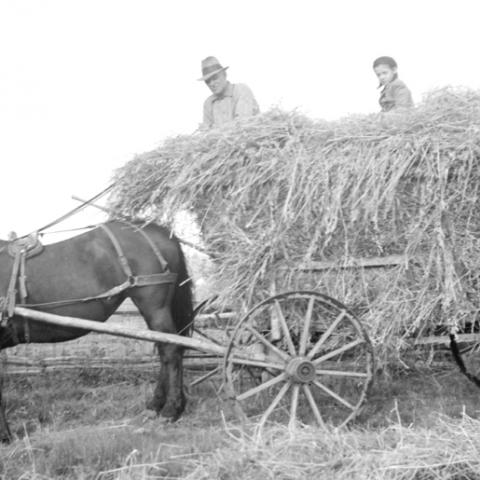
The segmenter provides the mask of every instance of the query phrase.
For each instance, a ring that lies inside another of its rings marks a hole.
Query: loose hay
[[[316,479],[321,478],[341,480],[413,480],[480,479],[478,455],[479,442],[478,432],[479,422],[465,415],[459,422],[439,416],[437,427],[428,429],[415,429],[398,424],[376,432],[355,430],[339,432],[320,432],[315,429],[303,429],[293,435],[284,427],[271,428],[260,440],[242,436],[235,437],[223,448],[217,449],[212,455],[198,458],[196,468],[184,478],[199,480],[215,478],[234,479]]]
[[[176,212],[186,210],[194,213],[202,229],[205,243],[216,261],[220,299],[224,302],[250,305],[271,293],[271,283],[275,281],[277,290],[317,288],[349,305],[365,322],[382,358],[386,359],[400,351],[407,336],[423,334],[441,324],[456,325],[475,318],[479,232],[480,91],[445,89],[433,92],[416,109],[404,114],[353,116],[334,122],[314,121],[296,112],[272,111],[217,130],[169,139],[158,149],[136,157],[116,172],[116,187],[111,203],[114,208],[128,215],[171,221]],[[337,260],[341,263],[355,257],[373,257],[404,253],[415,260],[383,271],[333,271],[320,275],[299,274],[297,267],[315,260]]]

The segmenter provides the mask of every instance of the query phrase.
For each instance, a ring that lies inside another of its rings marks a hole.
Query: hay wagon
[[[448,342],[448,338],[431,338],[436,328],[446,324],[450,327],[476,321],[478,310],[480,219],[479,215],[480,101],[479,93],[445,90],[432,95],[406,116],[355,116],[336,121],[315,121],[295,112],[272,111],[211,132],[168,139],[161,147],[132,159],[116,174],[117,189],[110,206],[127,215],[154,212],[169,217],[182,210],[195,213],[205,243],[217,261],[221,304],[235,303],[234,310],[246,312],[228,328],[230,337],[224,342],[197,334],[210,345],[221,346],[226,379],[236,400],[246,403],[245,412],[260,416],[260,424],[272,419],[311,421],[341,425],[352,419],[361,410],[374,374],[372,342],[375,348],[375,364],[381,368],[398,361],[407,343]],[[303,278],[302,268],[320,271],[326,282]],[[348,262],[357,263],[359,275],[347,273]]]
[[[360,411],[372,382],[374,367],[372,344],[357,316],[361,318],[375,344],[376,363],[383,367],[401,350],[412,332],[418,344],[448,340],[429,336],[446,319],[450,327],[478,319],[480,219],[479,215],[480,99],[478,93],[446,90],[433,94],[407,116],[349,118],[335,122],[314,121],[294,112],[271,111],[211,132],[171,138],[157,149],[134,158],[115,174],[116,189],[109,205],[120,214],[171,218],[178,211],[191,211],[197,216],[205,243],[218,260],[220,289],[242,313],[227,322],[228,337],[224,340],[201,329],[193,339],[143,332],[127,332],[136,338],[177,343],[220,359],[220,364],[199,378],[199,382],[224,369],[225,392],[263,425],[269,420],[344,425]],[[368,281],[336,273],[347,270],[351,261],[363,272],[379,267],[395,271],[389,280],[382,274]],[[302,280],[301,271],[327,271],[332,281],[322,284]],[[85,328],[121,335],[127,334],[101,325],[83,324]],[[342,259],[340,266],[328,264],[333,259]],[[312,259],[324,259],[328,265],[316,264]],[[333,298],[340,298],[350,309]],[[421,261],[411,263],[413,255]]]

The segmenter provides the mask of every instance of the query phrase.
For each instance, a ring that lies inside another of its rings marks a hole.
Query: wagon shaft
[[[113,335],[143,340],[153,342],[160,342],[179,345],[188,348],[222,356],[226,353],[226,348],[207,340],[203,340],[172,334],[147,330],[141,330],[112,324],[104,323],[72,317],[62,316],[15,306],[15,314],[29,319],[64,327],[77,328]]]

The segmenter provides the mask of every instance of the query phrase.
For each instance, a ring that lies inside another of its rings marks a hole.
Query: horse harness
[[[40,242],[37,235],[31,235],[17,239],[9,243],[7,249],[8,253],[13,259],[13,264],[6,296],[0,298],[0,325],[5,326],[9,319],[13,317],[15,306],[30,307],[42,307],[66,305],[107,298],[117,295],[130,288],[166,284],[174,284],[177,278],[177,274],[169,270],[168,263],[152,240],[143,229],[131,224],[126,224],[143,236],[155,254],[163,271],[160,273],[144,275],[134,275],[121,246],[111,229],[105,224],[97,225],[104,231],[111,242],[117,254],[120,265],[126,277],[125,281],[98,295],[73,299],[33,304],[26,303],[28,295],[26,284],[26,260],[34,256],[41,254],[44,248]],[[25,317],[25,341],[29,344],[29,322]],[[16,303],[17,293],[21,303]]]
[[[43,250],[43,246],[36,235],[29,235],[29,236],[16,239],[10,242],[7,247],[8,254],[14,259],[8,287],[6,297],[1,297],[0,301],[2,320],[7,319],[13,316],[17,294],[16,284],[18,283],[18,291],[22,304],[26,301],[27,296],[25,267],[26,259],[40,254]]]

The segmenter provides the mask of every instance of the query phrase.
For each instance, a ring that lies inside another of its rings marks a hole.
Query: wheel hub
[[[315,366],[310,360],[305,357],[296,357],[291,360],[288,364],[286,368],[286,373],[290,376],[292,380],[298,383],[308,383],[312,382],[315,378]]]

